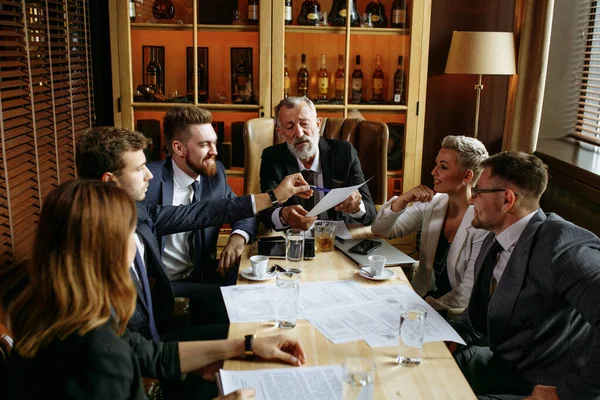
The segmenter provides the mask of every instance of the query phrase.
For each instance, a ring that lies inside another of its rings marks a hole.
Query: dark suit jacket
[[[91,400],[98,399],[146,399],[141,377],[173,378],[181,375],[177,342],[155,344],[146,340],[134,333],[126,332],[122,338],[118,337],[108,323],[80,336],[75,333],[60,341],[55,341],[42,350],[33,358],[21,358],[16,351],[12,351],[3,379],[2,392],[8,395],[6,399],[33,399],[50,398]]]
[[[175,233],[188,231],[205,227],[217,226],[253,216],[252,203],[250,196],[235,197],[236,198],[197,202],[186,206],[147,206],[139,202],[136,203],[138,215],[138,222],[136,231],[140,236],[145,246],[145,263],[152,290],[152,297],[155,320],[159,333],[165,329],[174,307],[174,296],[169,278],[165,271],[161,257],[161,248],[156,237]],[[132,331],[139,332],[149,339],[148,322],[148,313],[139,295],[138,294],[137,306],[128,326]]]
[[[365,181],[358,155],[351,143],[334,139],[320,138],[319,144],[320,160],[323,177],[323,184],[325,188],[336,188],[356,185]],[[267,148],[263,151],[260,171],[261,191],[264,192],[268,189],[274,189],[287,175],[299,172],[298,162],[289,150],[286,143],[281,143]],[[376,212],[374,204],[367,185],[363,185],[359,188],[366,211],[365,215],[358,221],[365,225],[369,225],[373,222]],[[267,227],[274,228],[271,219],[274,208],[268,208],[260,213],[261,220]],[[330,208],[328,215],[331,220],[343,220],[345,215]],[[283,206],[300,204],[297,197],[292,197]],[[351,222],[351,218],[347,216],[347,221]]]
[[[600,240],[592,233],[568,222],[554,214],[546,215],[539,209],[525,229],[517,242],[500,281],[489,303],[488,316],[489,347],[495,356],[515,366],[522,375],[533,384],[543,384],[557,386],[560,399],[577,399],[600,398],[600,278]],[[475,286],[472,293],[478,293],[479,277],[482,262],[495,237],[491,233],[483,244],[475,268]],[[467,313],[471,320],[478,317],[473,313]],[[473,295],[470,300],[471,304],[477,299]]]
[[[150,183],[143,203],[147,205],[171,205],[173,200],[173,167],[171,157],[169,157],[165,160],[160,162],[154,162],[147,165],[148,168],[154,176]],[[216,161],[217,173],[211,177],[201,177],[201,201],[211,200],[228,199],[237,197],[228,184],[224,166],[220,161]],[[220,226],[203,227],[203,239],[201,251],[196,253],[200,260],[212,260],[216,259],[217,244]],[[254,216],[252,217],[236,221],[231,224],[233,230],[243,230],[249,235],[249,239],[252,240],[256,230],[256,221]],[[165,242],[165,238],[161,236],[161,251],[164,250]],[[194,265],[206,265],[199,261]]]

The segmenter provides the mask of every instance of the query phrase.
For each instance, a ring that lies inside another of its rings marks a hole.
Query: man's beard
[[[314,138],[305,134],[302,138],[297,138],[293,140],[291,144],[288,141],[287,144],[288,148],[295,157],[300,160],[307,160],[314,156],[318,149],[318,143],[319,139],[318,137]],[[302,150],[296,149],[295,145],[303,142],[307,143],[307,146],[304,146]]]
[[[212,177],[217,173],[216,162],[214,162],[208,165],[205,165],[204,162],[211,159],[215,160],[217,158],[214,156],[204,158],[200,164],[194,164],[190,158],[188,152],[184,158],[186,163],[191,170],[195,173],[201,176]]]

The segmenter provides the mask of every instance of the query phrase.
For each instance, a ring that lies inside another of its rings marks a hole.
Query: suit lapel
[[[517,242],[496,289],[490,300],[488,311],[488,328],[490,345],[498,342],[510,320],[527,271],[529,255],[535,234],[546,218],[545,214],[539,210],[531,219],[523,232]]]
[[[144,244],[145,254],[145,264],[148,274],[153,273],[160,275],[159,279],[160,279],[166,282],[171,282],[162,265],[160,250],[156,246],[156,239],[153,231],[147,221],[148,220],[146,212],[140,213],[138,207],[138,221],[136,229],[136,233],[138,233]]]
[[[333,188],[334,166],[334,155],[328,143],[325,140],[321,139],[319,141],[319,153],[320,161],[323,177],[323,184],[325,188]]]

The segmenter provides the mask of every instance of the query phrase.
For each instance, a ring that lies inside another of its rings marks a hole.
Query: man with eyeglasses
[[[458,328],[465,323],[471,330],[461,333],[468,345],[453,353],[456,361],[479,398],[507,399],[522,398],[543,385],[554,387],[551,397],[542,398],[577,399],[600,398],[600,307],[600,240],[592,233],[568,222],[554,214],[546,214],[540,209],[539,202],[548,182],[547,166],[535,156],[520,152],[502,152],[482,162],[484,169],[477,186],[472,189],[471,201],[475,208],[472,226],[491,231],[483,244],[475,266],[475,282],[468,307],[454,324]]]

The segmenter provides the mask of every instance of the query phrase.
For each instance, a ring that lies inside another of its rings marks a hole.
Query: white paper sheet
[[[219,381],[223,396],[243,388],[256,388],[256,399],[265,400],[342,400],[342,368],[338,364],[329,366],[284,368],[247,371],[228,371],[221,369],[219,373]]]
[[[360,187],[368,182],[371,178],[362,183],[354,186],[332,189],[308,212],[307,216],[317,216],[322,213],[334,207],[345,200],[347,198]]]
[[[226,286],[221,288],[222,295],[226,306],[228,315],[231,323],[256,322],[275,320],[275,310],[272,301],[275,295],[276,286],[272,284],[256,284],[252,285]]]

